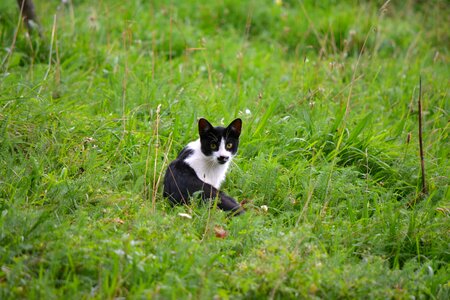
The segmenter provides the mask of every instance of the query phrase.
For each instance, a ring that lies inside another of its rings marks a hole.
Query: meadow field
[[[138,1],[102,0],[34,1],[42,33],[28,32],[21,21],[16,0],[0,1],[0,299],[450,299],[450,141],[449,137],[450,43],[450,5],[448,1],[318,1],[302,0]],[[171,207],[162,196],[162,180],[166,166],[187,143],[197,138],[197,119],[203,116],[216,125],[226,125],[238,116],[244,121],[240,147],[222,190],[245,204],[246,214],[235,217],[197,201],[188,206]],[[423,191],[419,139],[419,115],[422,119],[426,192]]]

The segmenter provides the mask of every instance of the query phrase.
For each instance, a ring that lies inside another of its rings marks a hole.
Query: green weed
[[[449,243],[450,225],[448,91],[449,35],[446,29],[450,7],[446,1],[338,1],[155,1],[108,1],[93,3],[89,1],[35,2],[44,37],[25,32],[15,1],[0,2],[0,213],[0,299],[118,298],[281,299],[316,298],[419,298],[448,299],[450,294]],[[240,150],[224,186],[225,191],[245,203],[247,214],[233,218],[196,200],[190,206],[172,207],[162,198],[161,179],[168,164],[190,140],[197,139],[196,122],[202,115],[218,125],[238,116],[244,120]],[[421,75],[423,87],[424,146],[428,194],[422,196],[418,141],[418,83]],[[226,231],[226,238],[216,237],[217,227]]]

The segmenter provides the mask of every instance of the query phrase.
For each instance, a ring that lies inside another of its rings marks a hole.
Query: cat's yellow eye
[[[210,146],[212,150],[216,150],[217,148],[217,144],[213,143],[211,143]]]
[[[226,146],[227,151],[228,150],[232,148],[233,146],[233,144],[231,143],[227,143]]]

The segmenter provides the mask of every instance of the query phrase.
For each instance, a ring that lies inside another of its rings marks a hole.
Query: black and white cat
[[[170,163],[166,172],[164,180],[164,196],[168,198],[172,204],[189,204],[189,197],[200,191],[201,197],[204,201],[218,199],[218,207],[225,211],[230,211],[236,214],[242,213],[243,209],[237,201],[219,190],[221,185],[225,179],[226,173],[232,159],[236,154],[238,149],[242,123],[241,119],[236,119],[227,127],[213,127],[206,119],[202,118],[198,122],[198,129],[200,138],[195,141],[191,142],[181,151],[176,159]]]

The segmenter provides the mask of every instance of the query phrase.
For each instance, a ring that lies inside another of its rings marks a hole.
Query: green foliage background
[[[0,213],[0,298],[175,298],[223,299],[250,298],[418,298],[449,299],[450,288],[449,95],[449,44],[450,7],[447,1],[136,1],[34,1],[44,36],[28,35],[20,21],[16,0],[0,2]],[[236,117],[243,118],[244,128],[239,153],[223,187],[228,194],[246,203],[247,214],[236,218],[197,202],[188,207],[170,207],[162,197],[160,180],[168,163],[190,141],[196,138],[196,119],[206,117],[214,124],[226,124]],[[418,142],[418,85],[422,77],[425,159],[428,193],[422,196]],[[228,234],[224,239],[215,237],[215,228],[224,228]]]

